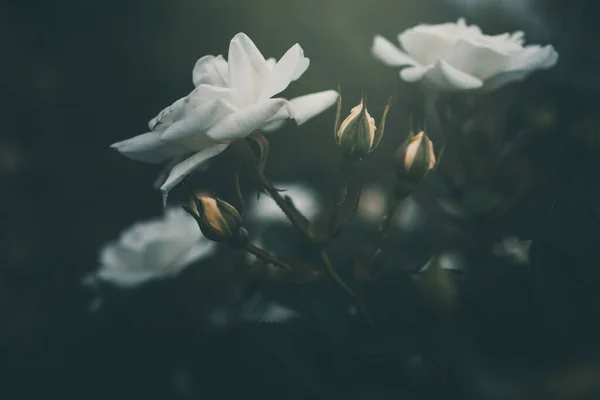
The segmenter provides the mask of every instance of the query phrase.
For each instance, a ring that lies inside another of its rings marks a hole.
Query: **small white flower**
[[[278,189],[282,190],[281,194],[291,198],[294,205],[303,215],[309,219],[314,218],[320,211],[321,205],[314,190],[304,185],[299,184],[275,183],[274,186]],[[262,194],[257,200],[255,195],[249,203],[247,216],[250,220],[264,222],[271,221],[288,221],[287,217],[271,197]]]
[[[214,252],[216,243],[205,238],[201,233],[195,220],[181,208],[171,208],[166,210],[163,218],[148,221],[135,224],[123,232],[117,241],[108,244],[100,251],[99,260],[100,265],[93,278],[106,281],[122,286],[134,286],[152,279],[157,279],[176,275],[192,263],[208,257]]]
[[[357,218],[370,222],[376,222],[381,220],[386,211],[388,201],[385,190],[379,185],[372,185],[367,187],[362,191],[357,211]]]
[[[463,18],[456,23],[447,23],[435,25],[425,24],[411,28],[401,33],[398,38],[403,51],[381,36],[375,36],[372,50],[374,55],[384,63],[394,67],[406,66],[400,73],[401,78],[408,82],[422,81],[428,86],[441,91],[453,91],[479,89],[492,90],[511,82],[521,80],[535,70],[551,68],[558,60],[558,54],[551,45],[545,46],[534,45],[524,46],[524,33],[519,31],[512,34],[506,33],[492,36],[483,34],[478,26],[467,26]]]
[[[274,59],[266,60],[250,38],[240,32],[231,40],[227,62],[222,56],[205,56],[198,60],[193,71],[193,81],[196,88],[187,96],[180,99],[162,111],[149,122],[149,132],[115,144],[111,146],[130,158],[145,162],[158,163],[171,159],[173,165],[161,188],[165,198],[169,191],[189,174],[209,159],[224,151],[232,141],[245,137],[255,130],[270,131],[277,129],[290,117],[301,124],[333,105],[337,99],[337,92],[332,90],[315,93],[289,100],[272,97],[286,89],[291,82],[297,80],[309,67],[309,59],[305,57],[302,48],[297,43],[289,49],[277,63]]]

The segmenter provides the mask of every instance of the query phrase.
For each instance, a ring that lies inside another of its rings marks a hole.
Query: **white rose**
[[[99,260],[100,264],[99,269],[93,274],[93,278],[114,283],[121,286],[134,286],[150,280],[176,275],[192,263],[208,257],[215,251],[216,243],[205,238],[201,233],[195,220],[181,208],[171,208],[166,210],[163,218],[148,221],[135,224],[123,232],[118,240],[105,246],[100,252]]]
[[[297,44],[291,47],[277,63],[274,58],[266,60],[250,38],[240,32],[231,40],[227,62],[222,56],[205,56],[198,60],[193,71],[193,81],[196,88],[187,96],[178,100],[161,112],[149,122],[150,132],[116,143],[111,146],[126,156],[139,161],[157,163],[170,159],[178,161],[174,163],[161,189],[165,198],[170,190],[201,164],[225,150],[232,141],[248,136],[254,130],[272,131],[280,127],[286,119],[293,118],[297,123],[301,124],[333,105],[337,99],[337,92],[332,90],[305,95],[288,101],[283,98],[272,98],[301,76],[309,66],[309,59],[304,56],[302,48]]]
[[[555,65],[558,59],[558,54],[551,45],[545,46],[533,45],[523,46],[524,34],[520,32],[490,36],[482,33],[479,27],[473,25],[467,26],[463,18],[456,23],[447,23],[436,25],[419,25],[402,32],[398,38],[404,52],[380,35],[375,37],[372,50],[374,55],[387,65],[395,67],[406,66],[400,73],[401,78],[408,82],[423,81],[426,85],[441,91],[451,91],[479,89],[492,90],[511,82],[521,80],[537,69],[546,69]]]

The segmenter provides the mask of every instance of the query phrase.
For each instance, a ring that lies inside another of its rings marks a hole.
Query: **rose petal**
[[[457,90],[467,90],[479,88],[483,85],[483,82],[479,79],[455,68],[443,60],[438,60],[433,66],[428,69],[424,76],[424,78],[428,84],[442,90],[452,91]]]
[[[115,149],[128,158],[139,161],[151,163],[159,163],[171,157],[183,154],[190,151],[181,145],[176,143],[165,142],[160,139],[161,131],[145,133],[123,141],[112,144],[110,147]]]
[[[372,54],[386,65],[396,67],[406,65],[414,65],[419,64],[414,59],[402,51],[396,46],[382,36],[377,35],[374,39],[372,47]]]
[[[448,63],[457,69],[480,79],[484,80],[496,73],[501,69],[509,59],[509,55],[497,51],[487,46],[478,44],[465,40],[459,40],[454,46],[452,54],[447,60]]]
[[[222,119],[207,131],[207,135],[217,141],[230,141],[236,139],[242,138],[250,134],[252,131],[261,127],[271,118],[279,112],[281,108],[288,106],[288,102],[283,99],[271,99],[252,104]]]
[[[502,70],[497,75],[493,76],[485,82],[484,90],[491,91],[503,86],[509,83],[521,81],[536,69],[546,69],[555,65],[558,60],[558,54],[551,45],[543,47],[533,45],[525,47],[521,53],[517,54],[510,59]]]
[[[269,74],[269,66],[261,53],[249,37],[243,33],[237,33],[230,43],[228,59],[229,71],[228,81],[229,87],[238,90],[242,98],[248,101],[256,100],[262,86],[262,84]]]
[[[277,130],[281,128],[285,123],[287,119],[288,118],[284,118],[280,119],[274,119],[271,121],[266,123],[260,130],[266,133],[269,133]]]
[[[513,56],[507,63],[502,72],[521,70],[525,69],[529,70],[550,68],[556,64],[558,60],[558,54],[551,45],[545,46],[543,47],[534,45],[524,47],[523,51]]]
[[[418,66],[409,67],[405,68],[400,71],[400,75],[403,80],[407,82],[415,82],[421,80],[425,74],[431,67],[416,65]]]
[[[187,113],[191,112],[196,108],[209,101],[220,100],[224,103],[234,105],[238,96],[238,94],[236,90],[230,88],[222,87],[206,84],[200,84],[188,96],[188,100],[186,104],[185,112]]]
[[[173,167],[165,183],[160,187],[163,194],[163,203],[166,204],[167,197],[170,190],[180,182],[194,170],[207,160],[217,155],[226,149],[228,145],[226,144],[217,144],[195,154]]]
[[[407,30],[399,35],[399,40],[404,50],[418,63],[422,65],[431,65],[438,59],[447,59],[452,53],[452,49],[455,41],[449,37],[441,35],[437,32],[423,29],[417,29],[420,27],[416,27]]]
[[[282,107],[275,115],[268,119],[264,125],[260,129],[261,131],[266,132],[271,132],[276,130],[280,128],[286,121],[288,119],[292,118],[292,113],[291,106],[286,107]]]
[[[272,70],[276,64],[277,62],[277,60],[273,57],[266,59],[267,65],[270,71],[271,70]]]
[[[292,115],[297,124],[300,125],[304,123],[311,118],[321,113],[336,103],[338,94],[335,90],[328,90],[298,97],[289,101],[292,112]]]
[[[181,120],[175,122],[162,133],[161,139],[167,141],[176,141],[183,144],[196,142],[193,140],[190,142],[180,140],[192,136],[198,136],[194,139],[201,139],[206,136],[205,132],[220,119],[224,118],[228,114],[235,112],[235,108],[220,99],[205,102],[200,104]]]
[[[222,55],[214,56],[208,55],[199,59],[196,63],[193,70],[193,81],[195,86],[202,84],[207,84],[225,87],[227,86],[228,70],[228,65]]]
[[[270,75],[265,84],[261,93],[260,98],[269,98],[281,92],[286,89],[290,82],[297,79],[305,72],[309,65],[309,59],[305,57],[303,50],[299,44],[295,44],[286,52],[273,68]]]
[[[184,110],[187,100],[187,96],[178,100],[171,105],[162,110],[157,116],[149,121],[148,126],[150,130],[154,130],[159,124],[167,126],[180,117]]]

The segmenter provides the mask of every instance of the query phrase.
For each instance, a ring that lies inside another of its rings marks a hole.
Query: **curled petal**
[[[183,180],[189,174],[207,160],[219,154],[227,148],[228,144],[217,144],[193,155],[178,164],[174,166],[165,182],[161,187],[161,190],[163,194],[163,203],[166,204],[167,197],[170,190]]]
[[[292,81],[297,79],[305,72],[309,65],[309,59],[305,57],[303,50],[299,44],[294,44],[276,64],[272,69],[271,73],[262,90],[260,98],[269,98],[283,91],[290,83]]]
[[[222,55],[215,56],[209,55],[201,58],[195,64],[193,71],[193,81],[195,86],[202,84],[207,84],[225,87],[227,86],[228,70],[228,65]]]
[[[164,142],[160,138],[162,132],[149,132],[123,141],[112,144],[111,147],[115,149],[127,157],[134,160],[151,163],[160,163],[171,157],[183,154],[190,151],[180,144]]]
[[[389,66],[396,67],[406,65],[412,65],[419,64],[411,57],[402,51],[396,46],[382,36],[377,35],[374,39],[372,47],[372,51],[373,55],[385,64]]]
[[[255,130],[260,128],[283,108],[288,106],[288,102],[283,99],[271,99],[252,104],[222,119],[207,131],[207,135],[217,141],[229,141],[245,137]]]
[[[292,112],[292,116],[298,125],[301,125],[311,118],[321,113],[336,103],[339,94],[333,90],[328,90],[298,97],[289,101]]]
[[[417,65],[418,66],[414,66],[405,68],[400,71],[400,75],[403,80],[407,82],[415,82],[421,80],[430,67]]]
[[[427,84],[431,85],[441,90],[452,91],[477,89],[483,85],[483,82],[479,79],[475,77],[457,69],[446,62],[442,60],[438,60],[434,65],[430,67],[424,75]]]

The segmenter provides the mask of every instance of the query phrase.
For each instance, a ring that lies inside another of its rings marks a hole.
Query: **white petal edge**
[[[339,94],[333,90],[328,90],[326,91],[318,92],[302,96],[292,99],[289,101],[292,112],[292,116],[298,125],[301,125],[313,117],[321,113],[335,104]]]
[[[250,38],[245,33],[238,33],[231,40],[229,49],[228,58],[229,73],[228,78],[228,86],[239,91],[243,98],[249,99],[254,93],[255,87],[266,79],[269,73],[269,65],[262,54]]]
[[[376,35],[373,42],[372,49],[372,54],[378,59],[388,66],[397,67],[405,65],[418,65],[418,63],[410,56],[402,51],[396,46],[388,40],[380,35]]]
[[[309,65],[309,59],[305,57],[303,50],[299,44],[296,44],[287,51],[271,70],[271,73],[260,94],[260,98],[269,98],[285,90],[292,81],[297,79],[305,72]]]
[[[271,99],[249,105],[234,113],[220,120],[205,133],[216,141],[229,141],[245,137],[255,130],[261,127],[271,118],[279,112],[281,108],[289,106],[286,99]]]
[[[196,63],[193,69],[192,79],[195,86],[202,84],[208,84],[225,87],[227,86],[228,72],[228,66],[227,62],[222,55],[214,56],[208,55],[200,58]]]
[[[167,126],[180,117],[184,110],[187,100],[187,96],[176,101],[171,105],[162,110],[158,115],[149,121],[148,126],[150,130],[154,130],[159,124],[167,125]]]
[[[226,144],[217,144],[214,146],[203,150],[186,159],[174,166],[165,182],[160,189],[163,194],[163,205],[166,205],[166,203],[169,191],[184,179],[188,175],[206,161],[224,151],[229,146]]]
[[[150,163],[160,163],[171,157],[183,154],[189,151],[185,147],[178,144],[165,142],[160,139],[162,132],[148,132],[126,140],[112,144],[110,147],[115,149],[128,158],[138,161]]]

